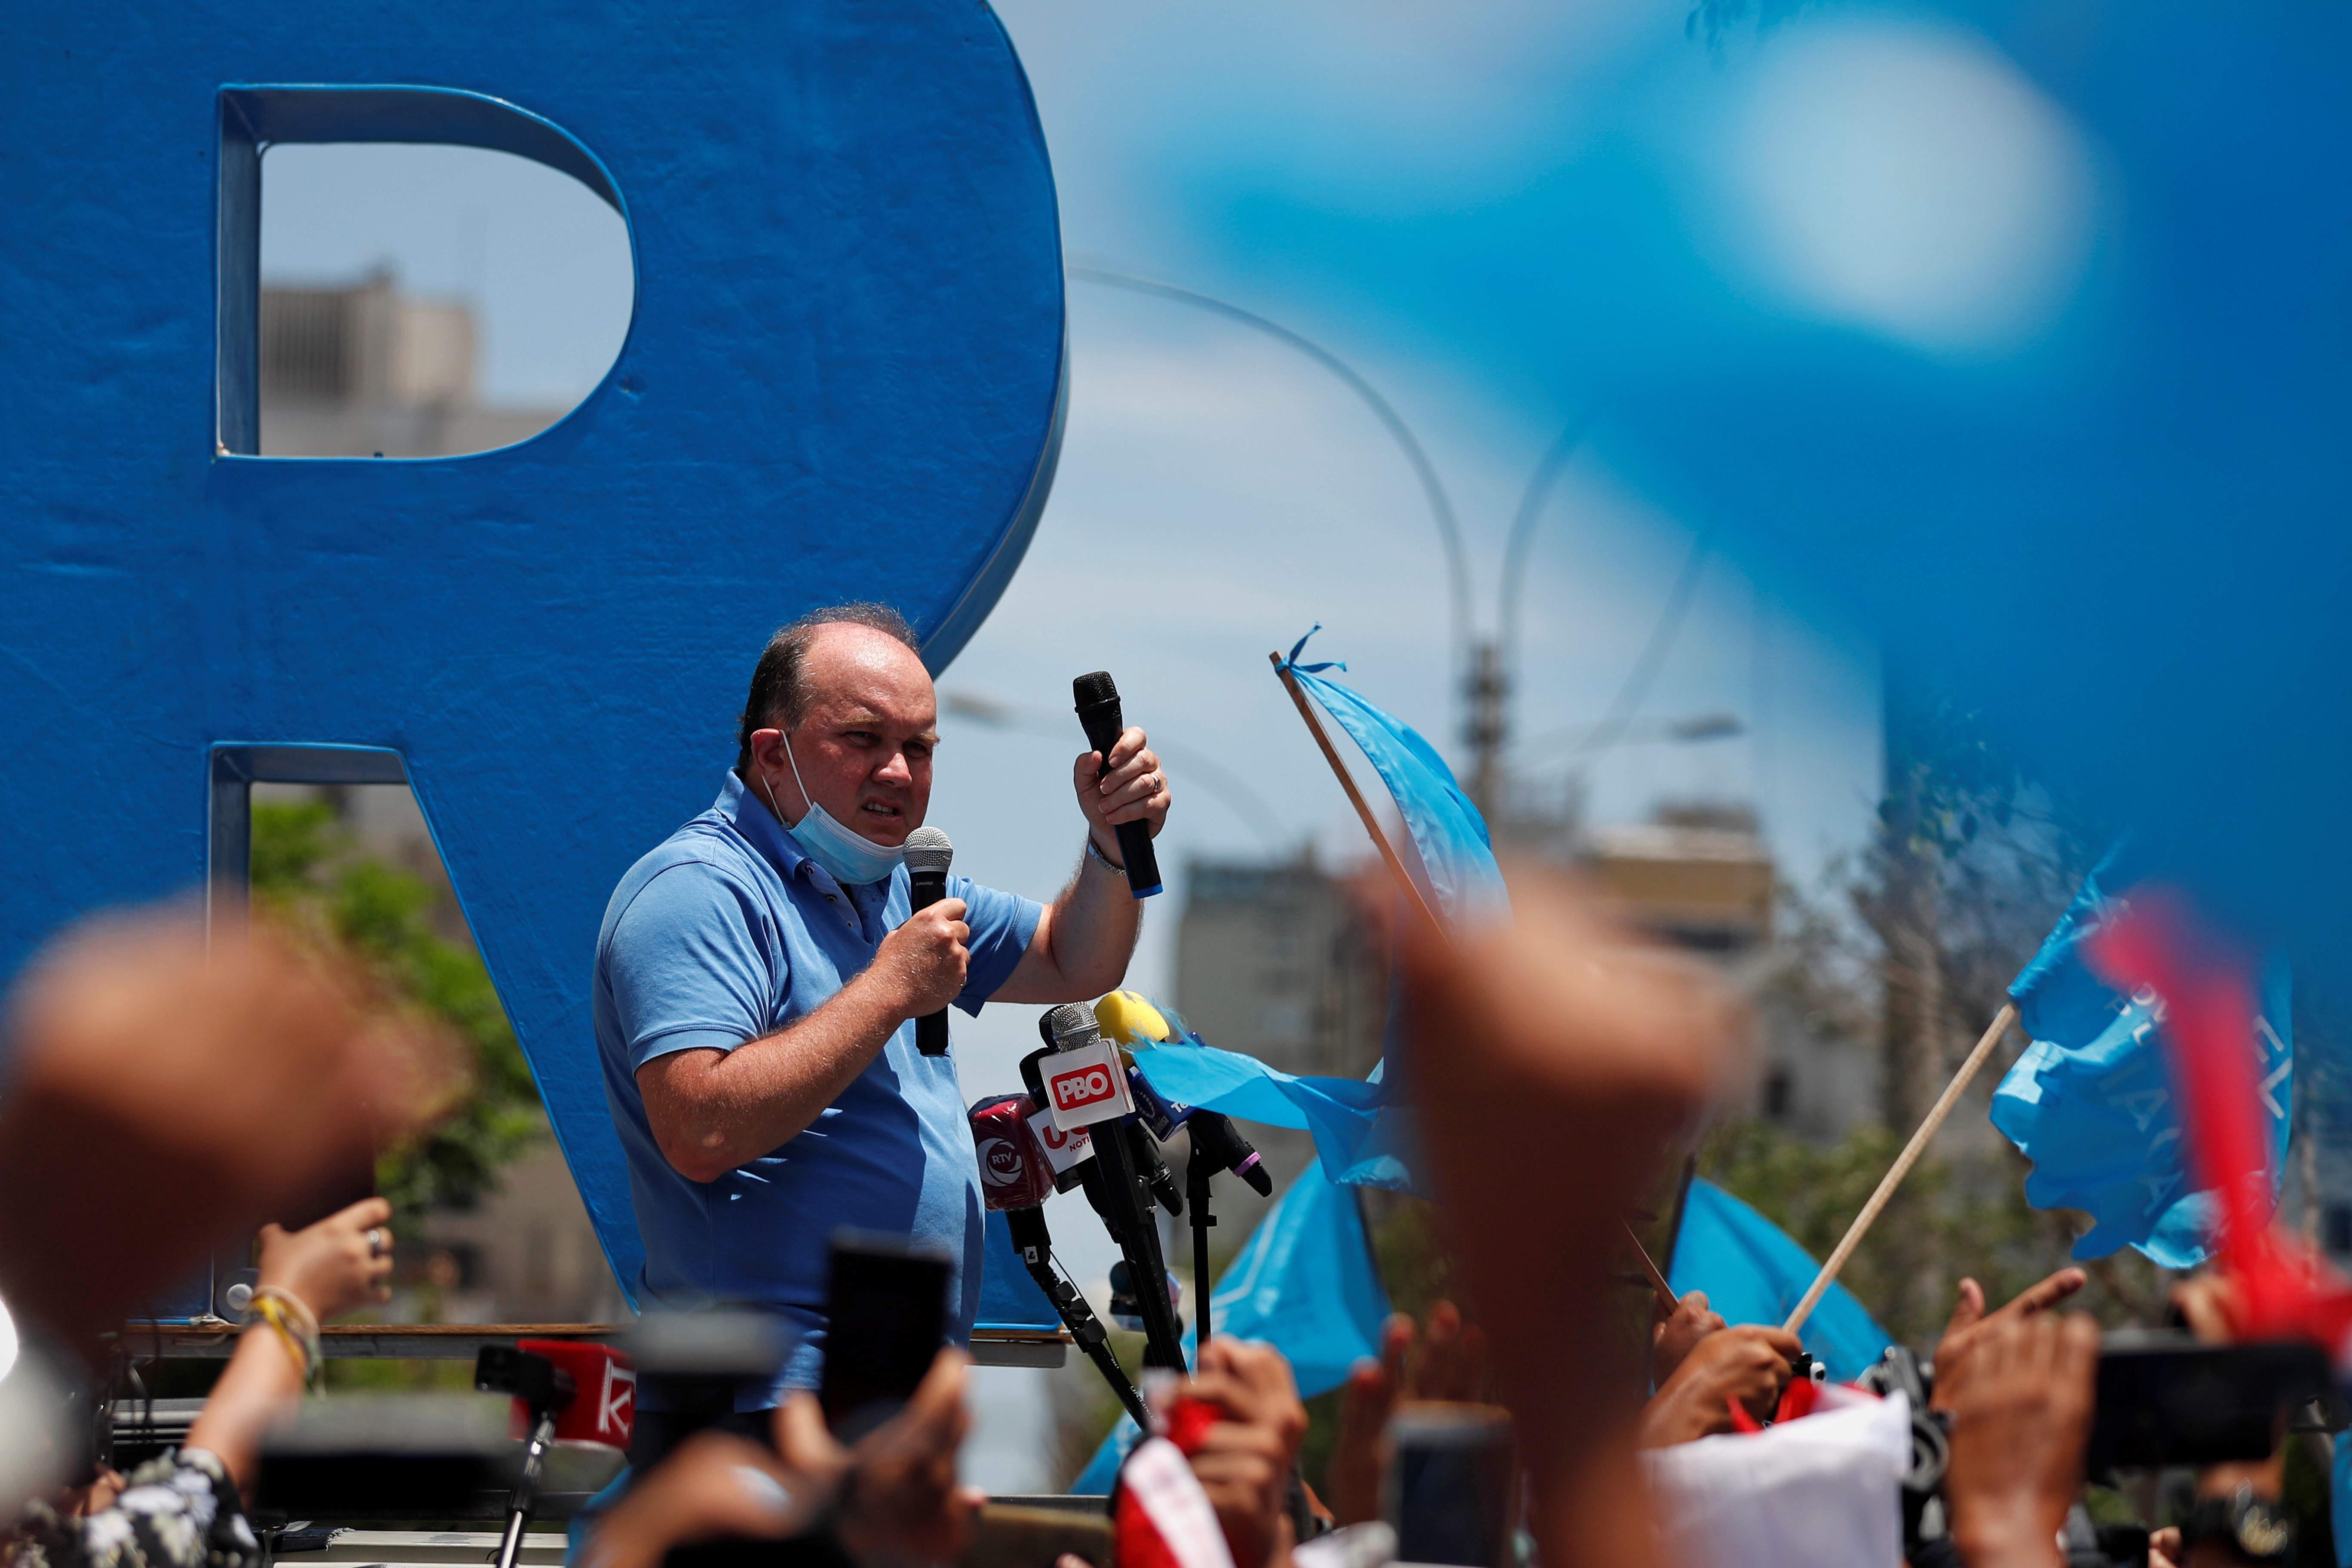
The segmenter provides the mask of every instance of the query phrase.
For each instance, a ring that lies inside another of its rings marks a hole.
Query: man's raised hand
[[[1102,754],[1090,750],[1074,762],[1074,787],[1097,850],[1118,861],[1116,827],[1124,822],[1143,821],[1155,837],[1162,828],[1172,797],[1160,758],[1149,748],[1143,729],[1129,726],[1113,745],[1106,772]]]

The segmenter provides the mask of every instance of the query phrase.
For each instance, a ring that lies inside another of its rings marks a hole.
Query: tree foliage
[[[444,895],[413,871],[360,854],[330,804],[268,802],[253,807],[251,872],[256,903],[314,939],[334,943],[372,972],[389,991],[445,1021],[468,1049],[472,1089],[441,1124],[410,1146],[384,1152],[378,1162],[378,1189],[402,1215],[471,1207],[495,1185],[498,1171],[548,1133],[541,1099],[477,950],[436,932],[432,917]]]

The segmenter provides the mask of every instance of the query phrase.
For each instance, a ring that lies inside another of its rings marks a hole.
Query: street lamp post
[[[1392,405],[1348,361],[1297,331],[1209,294],[1098,266],[1076,263],[1066,269],[1072,279],[1166,299],[1207,310],[1280,341],[1333,374],[1371,409],[1407,458],[1423,489],[1444,552],[1448,576],[1453,653],[1464,705],[1463,737],[1470,751],[1469,796],[1491,822],[1502,807],[1523,585],[1533,536],[1552,488],[1595,421],[1596,408],[1581,410],[1547,449],[1523,491],[1507,542],[1498,589],[1496,635],[1483,637],[1475,630],[1471,576],[1461,531],[1450,498],[1421,442]],[[1580,763],[1589,763],[1622,740],[1680,623],[1706,552],[1702,536],[1608,719],[1597,726]]]

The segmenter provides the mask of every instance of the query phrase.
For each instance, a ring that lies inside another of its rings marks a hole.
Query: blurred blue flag
[[[2211,1196],[2189,1190],[2158,1005],[2151,996],[2126,996],[2104,984],[2083,960],[2082,945],[2122,903],[2108,889],[2126,882],[2113,850],[2090,875],[2042,946],[2009,988],[2032,1044],[2000,1082],[1992,1101],[1991,1121],[2034,1163],[2024,1194],[2034,1207],[2071,1207],[2091,1215],[2096,1223],[2073,1247],[2077,1259],[2102,1258],[2128,1244],[2161,1267],[2182,1270],[2205,1261],[2213,1217]],[[2291,990],[2287,963],[2273,958],[2263,974],[2255,1031],[2259,1079],[2270,1123],[2273,1195],[2285,1166],[2292,1086]]]
[[[1347,668],[1342,660],[1301,665],[1297,659],[1320,623],[1296,643],[1284,665],[1300,684],[1348,733],[1373,764],[1397,805],[1426,879],[1426,888],[1443,914],[1455,921],[1500,913],[1508,906],[1485,822],[1439,753],[1415,731],[1319,672]]]
[[[1784,1322],[1818,1273],[1818,1263],[1797,1243],[1746,1203],[1702,1178],[1690,1183],[1668,1268],[1670,1287],[1678,1297],[1695,1289],[1706,1291],[1710,1306],[1731,1323],[1778,1326]],[[1833,1381],[1850,1381],[1875,1363],[1893,1339],[1842,1285],[1832,1283],[1801,1330],[1801,1342],[1825,1364]]]
[[[1378,1355],[1381,1329],[1391,1310],[1378,1279],[1353,1192],[1326,1180],[1319,1163],[1304,1168],[1226,1268],[1212,1297],[1213,1333],[1269,1343],[1288,1360],[1301,1396],[1312,1397],[1339,1384],[1358,1360]],[[1123,1416],[1069,1489],[1076,1494],[1105,1493],[1138,1432],[1132,1421]],[[1192,1331],[1187,1327],[1187,1361],[1193,1359]]]

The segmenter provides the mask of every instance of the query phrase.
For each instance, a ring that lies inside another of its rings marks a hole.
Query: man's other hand
[[[2056,1540],[2083,1482],[2084,1454],[2093,1413],[2099,1331],[2084,1314],[2042,1314],[1990,1319],[1950,1368],[1937,1365],[1937,1402],[1952,1417],[1947,1487],[1952,1540],[1969,1568],[2058,1568],[2064,1559]]]
[[[1100,752],[1090,751],[1077,757],[1074,764],[1074,786],[1097,849],[1115,863],[1119,863],[1115,827],[1129,821],[1145,821],[1154,837],[1161,831],[1172,797],[1159,757],[1149,749],[1143,729],[1129,726],[1111,748],[1108,770],[1097,779],[1105,760]]]
[[[966,902],[959,898],[947,898],[912,913],[905,922],[887,935],[878,948],[870,972],[891,988],[894,1010],[906,1018],[919,1017],[944,1009],[964,988],[970,960]]]
[[[1643,1409],[1637,1441],[1643,1448],[1666,1447],[1731,1430],[1730,1403],[1737,1401],[1759,1420],[1770,1415],[1791,1373],[1790,1362],[1802,1347],[1795,1335],[1772,1326],[1745,1325],[1722,1329],[1699,1340],[1674,1373]]]
[[[971,1424],[964,1399],[969,1361],[961,1352],[943,1348],[904,1410],[846,1449],[831,1435],[814,1395],[799,1392],[776,1410],[775,1446],[788,1468],[805,1475],[846,1479],[837,1526],[842,1543],[861,1564],[953,1562],[971,1545],[981,1493],[957,1485],[957,1458]]]

